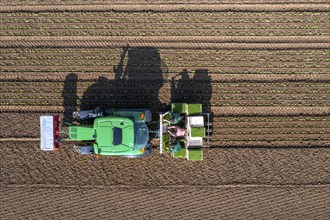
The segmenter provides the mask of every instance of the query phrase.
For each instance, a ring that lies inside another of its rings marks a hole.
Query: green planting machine
[[[46,115],[40,116],[41,140],[40,149],[46,151],[59,150],[61,141],[65,140],[62,135],[66,135],[68,139],[75,142],[74,149],[81,154],[90,155],[94,158],[104,155],[111,156],[120,156],[130,158],[135,158],[147,156],[150,154],[153,147],[158,147],[160,152],[170,154],[175,158],[186,158],[189,160],[203,160],[202,147],[209,147],[210,135],[212,131],[209,113],[202,113],[202,104],[172,103],[170,111],[163,113],[158,113],[156,120],[152,120],[152,112],[148,109],[108,109],[102,110],[98,108],[73,112],[73,116],[76,120],[75,124],[70,124],[67,130],[63,132],[59,131],[60,123],[58,115]]]

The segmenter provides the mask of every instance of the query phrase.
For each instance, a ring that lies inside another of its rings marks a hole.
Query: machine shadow
[[[77,110],[78,105],[77,86],[78,77],[76,74],[72,73],[66,76],[62,93],[63,101],[63,105],[62,103],[64,110],[63,117],[62,121],[66,123],[62,123],[65,127],[67,122],[69,125],[73,120],[72,112]]]
[[[163,104],[160,99],[159,92],[165,81],[168,76],[167,66],[162,60],[158,49],[154,47],[133,47],[125,46],[122,50],[118,63],[113,68],[114,78],[110,79],[100,76],[95,83],[88,87],[80,100],[77,95],[77,84],[78,76],[72,73],[66,76],[62,93],[64,112],[63,121],[69,123],[73,122],[72,112],[77,111],[79,106],[81,110],[89,110],[98,107],[102,109],[113,108],[149,108],[152,112],[167,111],[169,108],[168,104]],[[203,112],[211,112],[210,104],[212,93],[211,78],[207,69],[196,69],[193,75],[185,69],[170,79],[171,87],[171,102],[199,103],[203,105]]]
[[[208,69],[196,69],[192,77],[190,75],[186,69],[185,69],[171,79],[171,102],[188,103],[199,103],[203,105],[203,112],[211,113],[211,103],[210,105],[212,95],[212,91],[211,78],[208,72]]]
[[[160,100],[159,95],[159,91],[164,82],[164,75],[166,72],[166,66],[162,61],[158,49],[154,47],[133,47],[125,46],[122,51],[118,64],[113,67],[114,75],[115,73],[114,79],[109,79],[105,77],[99,77],[99,79],[85,91],[81,100],[81,110],[93,109],[97,107],[101,107],[101,109],[114,108],[148,108],[152,111],[158,111],[164,107]]]

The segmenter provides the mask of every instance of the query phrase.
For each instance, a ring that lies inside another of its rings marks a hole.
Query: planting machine
[[[60,121],[58,115],[45,115],[40,117],[41,137],[41,150],[48,151],[58,150],[62,141],[68,139],[75,143],[74,149],[81,154],[89,155],[93,158],[104,155],[113,156],[120,156],[130,158],[135,158],[148,156],[155,145],[159,148],[160,153],[166,153],[170,154],[175,158],[186,158],[189,160],[203,160],[202,148],[209,146],[210,135],[212,131],[211,126],[209,113],[202,113],[202,104],[172,103],[169,112],[154,114],[156,120],[152,120],[152,112],[147,109],[104,109],[96,108],[92,110],[85,110],[73,112],[73,116],[76,120],[73,125],[71,123],[65,131],[60,131]]]

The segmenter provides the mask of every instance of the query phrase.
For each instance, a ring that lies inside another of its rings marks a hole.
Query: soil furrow
[[[64,144],[61,150],[57,152],[40,152],[38,142],[2,142],[3,152],[1,158],[3,170],[1,184],[36,184],[40,183],[47,184],[72,185],[133,185],[155,186],[164,185],[217,185],[234,183],[241,184],[324,184],[329,183],[329,162],[330,152],[329,148],[319,149],[306,148],[296,149],[250,149],[246,148],[236,149],[211,149],[204,151],[204,162],[191,163],[185,160],[174,160],[168,156],[154,152],[150,157],[132,160],[113,157],[101,157],[94,166],[89,159],[85,158],[73,151],[71,144]]]
[[[211,42],[242,42],[246,43],[263,42],[278,42],[276,43],[285,42],[291,42],[295,43],[308,42],[329,42],[329,38],[326,36],[255,36],[251,37],[245,36],[186,36],[144,36],[140,37],[132,36],[121,37],[115,36],[84,36],[70,37],[66,36],[52,37],[45,36],[31,37],[26,37],[18,36],[16,37],[0,37],[0,41],[29,41],[37,39],[46,41],[49,40],[58,41],[69,40],[79,41],[83,40],[92,41],[90,40],[99,41],[123,41],[128,42],[133,41],[156,42],[192,42],[196,41]]]
[[[257,4],[268,4],[270,3],[275,4],[273,3],[278,4],[286,3],[289,1],[281,0],[242,0],[238,3],[237,1],[229,0],[208,0],[210,1],[199,3],[201,4]],[[114,4],[125,4],[130,5],[139,4],[143,4],[146,2],[143,0],[126,0],[125,2],[118,0],[83,0],[85,1],[79,0],[74,0],[71,2],[77,5],[78,5],[82,3],[89,4],[98,4],[108,2],[110,2]],[[22,1],[16,0],[3,0],[0,5],[2,4],[5,5],[30,5],[39,4],[39,0],[26,0]],[[200,2],[196,0],[169,0],[166,2],[173,4],[187,4],[198,3]],[[314,3],[327,3],[327,1],[325,0],[315,0],[311,1],[303,0],[290,0],[290,3],[294,4],[309,3],[313,2]],[[46,2],[48,3],[46,4],[54,5],[59,4],[57,5],[66,4],[66,2],[62,0],[50,0]],[[154,0],[151,4],[159,4],[164,2],[160,0]]]
[[[4,13],[0,14],[0,18],[3,20],[13,19],[20,20],[24,19],[28,25],[30,21],[38,20],[36,21],[44,20],[49,21],[61,19],[66,20],[70,19],[76,21],[82,21],[87,19],[91,19],[99,21],[106,19],[112,19],[114,22],[119,21],[148,21],[146,22],[160,21],[163,19],[171,21],[185,21],[189,20],[194,22],[207,21],[206,19],[214,21],[221,21],[225,22],[237,19],[244,21],[255,21],[267,23],[268,22],[279,22],[287,19],[288,21],[301,23],[302,22],[324,21],[328,20],[328,12],[233,12],[196,12],[192,13],[186,12],[172,12],[162,13],[158,17],[159,13],[141,12],[50,12],[40,12],[36,13],[22,12],[16,12],[14,13]]]
[[[231,11],[236,12],[263,12],[267,11],[272,12],[297,12],[316,11],[325,12],[329,10],[328,4],[258,4],[243,4],[239,5],[231,4],[191,4],[187,5],[183,4],[173,4],[169,5],[163,4],[151,5],[141,4],[133,5],[115,4],[110,5],[28,5],[24,6],[20,5],[5,6],[1,7],[0,11],[5,13],[18,11],[21,12],[41,12],[45,11],[49,12],[68,11],[73,11],[71,12],[80,11],[98,11],[102,12],[107,11],[131,11],[146,12],[150,11],[157,12],[173,12],[180,11],[187,12],[185,11],[194,12],[210,11],[219,12]]]
[[[45,219],[59,218],[59,212],[62,218],[69,219],[101,219],[105,218],[110,219],[130,218],[143,219],[147,217],[151,219],[176,217],[182,219],[206,219],[210,218],[233,219],[258,218],[271,219],[275,216],[282,219],[288,216],[295,219],[309,218],[326,219],[330,210],[327,205],[330,201],[329,195],[330,187],[326,185],[309,187],[303,186],[296,187],[284,186],[273,187],[263,186],[252,187],[248,186],[240,186],[212,188],[186,187],[165,187],[151,188],[143,186],[131,188],[93,188],[71,187],[40,187],[18,186],[1,187],[0,194],[0,201],[2,205],[2,219],[15,219],[18,215],[24,218]],[[148,210],[140,208],[149,206],[152,200],[152,208]],[[178,202],[184,203],[189,201],[189,205],[178,206]],[[110,206],[102,206],[98,204],[113,204]],[[95,207],[92,209],[86,209],[91,206]]]
[[[152,42],[148,43],[144,42],[131,42],[130,45],[132,47],[155,47],[161,49],[226,49],[241,49],[249,50],[253,49],[260,50],[266,49],[267,50],[299,49],[326,49],[330,47],[330,43],[309,43],[311,44],[297,43],[293,44],[289,43],[275,43],[269,44],[251,43],[247,44],[243,43],[156,43]],[[88,41],[41,41],[36,40],[32,41],[4,41],[0,46],[2,48],[32,47],[50,47],[61,48],[70,47],[75,48],[79,47],[90,48],[104,47],[115,48],[125,47],[127,44],[126,42]]]

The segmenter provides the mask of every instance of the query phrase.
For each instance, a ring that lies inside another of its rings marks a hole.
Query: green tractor
[[[71,124],[66,132],[67,138],[75,142],[74,149],[81,154],[90,155],[94,158],[105,155],[110,156],[118,156],[130,158],[136,158],[150,155],[153,145],[151,143],[154,139],[158,140],[159,149],[160,153],[169,153],[175,158],[186,158],[189,160],[203,160],[202,147],[209,147],[209,138],[212,131],[210,127],[210,113],[202,113],[202,104],[171,103],[171,110],[165,113],[159,113],[157,120],[153,121],[150,109],[108,109],[102,110],[98,108],[73,112],[73,116],[77,121],[75,125]],[[41,150],[47,151],[58,150],[63,139],[59,130],[59,115],[52,116],[40,116],[41,138]]]

